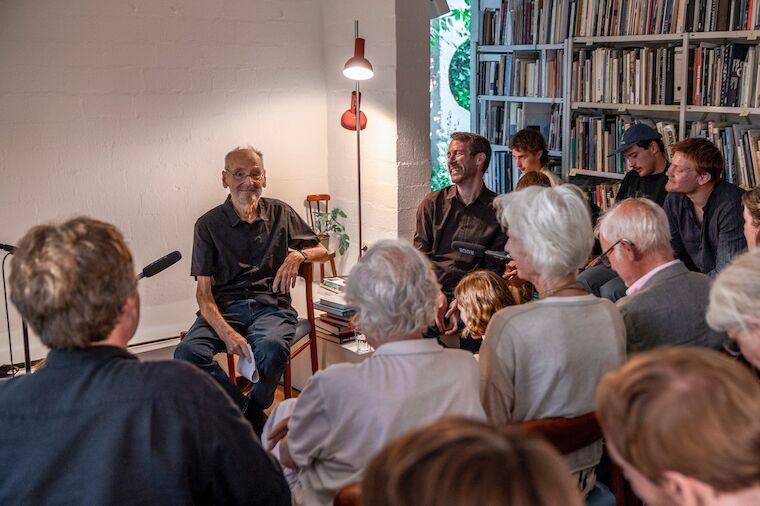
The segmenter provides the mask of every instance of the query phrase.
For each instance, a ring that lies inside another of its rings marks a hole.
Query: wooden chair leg
[[[228,374],[233,384],[237,386],[238,382],[237,381],[237,376],[236,372],[234,355],[227,352],[227,358]]]
[[[292,397],[292,387],[291,368],[291,364],[289,360],[285,370],[284,377],[284,399],[288,399]]]
[[[309,346],[310,350],[312,371],[313,374],[317,372],[319,368],[318,365],[318,355],[317,344],[316,331],[312,330],[309,337],[310,341]]]
[[[330,260],[331,270],[332,268],[333,277],[337,276],[337,271],[334,258],[331,258]],[[322,266],[325,264],[321,264]]]
[[[325,275],[325,272],[324,263],[320,263],[319,268],[320,266],[320,280],[324,279]]]

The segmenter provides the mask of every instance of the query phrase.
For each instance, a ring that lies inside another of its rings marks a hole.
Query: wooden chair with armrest
[[[594,412],[571,418],[558,417],[524,421],[516,425],[525,431],[541,435],[563,455],[570,453],[585,447],[603,438],[603,433]],[[601,466],[606,466],[604,470],[609,477],[609,489],[615,497],[615,501],[618,506],[631,506],[640,504],[625,480],[621,469],[610,460],[603,458]]]
[[[329,194],[310,194],[306,196],[306,200],[309,210],[309,223],[313,230],[316,231],[317,217],[318,213],[325,213],[329,212],[329,202],[331,198]],[[335,251],[329,251],[328,260],[330,264],[333,276],[337,276],[337,271],[335,261]],[[324,263],[320,263],[320,279],[323,279],[325,275],[325,268]]]
[[[305,283],[306,318],[298,318],[294,339],[291,345],[289,359],[284,375],[284,398],[292,398],[292,378],[291,363],[294,358],[308,348],[310,352],[312,374],[318,370],[318,360],[316,330],[313,302],[313,262],[303,262],[299,268],[299,276],[303,278]],[[234,354],[226,353],[228,375],[233,383],[238,386],[238,381]],[[180,341],[184,339],[186,332],[182,331],[179,335]]]

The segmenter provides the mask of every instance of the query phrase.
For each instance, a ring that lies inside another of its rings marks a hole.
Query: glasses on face
[[[741,350],[736,340],[730,337],[726,337],[723,342],[722,345],[723,350],[733,357],[737,357],[741,355]]]
[[[250,177],[254,182],[259,182],[263,181],[265,176],[263,172],[259,173],[247,173],[242,170],[236,170],[232,171],[225,169],[223,170],[231,175],[236,181],[241,182]]]
[[[610,268],[611,264],[609,258],[610,254],[618,244],[624,243],[633,244],[623,239],[620,239],[617,241],[605,251],[601,254],[595,257],[588,262],[585,267],[584,270],[595,266],[600,264],[600,263]]]

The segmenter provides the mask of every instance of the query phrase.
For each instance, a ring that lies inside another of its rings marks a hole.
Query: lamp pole
[[[359,258],[361,258],[363,251],[362,228],[362,216],[361,175],[361,147],[360,139],[361,135],[360,106],[361,97],[360,92],[360,80],[355,81],[356,94],[355,107],[356,129],[357,168],[357,185],[358,207],[358,234]],[[355,19],[355,39],[359,38],[359,21]]]

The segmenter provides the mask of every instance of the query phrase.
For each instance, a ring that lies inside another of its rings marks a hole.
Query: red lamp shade
[[[372,64],[364,57],[365,43],[365,39],[357,37],[355,40],[355,49],[354,56],[348,60],[344,66],[343,74],[347,77],[354,80],[364,80],[372,78],[374,74]]]
[[[351,103],[351,107],[342,114],[341,119],[341,126],[346,129],[351,130],[356,130],[356,105],[357,96],[356,92],[352,92]],[[360,130],[366,129],[367,118],[363,111],[360,110]],[[359,105],[360,107],[361,96],[361,92],[359,95]]]

